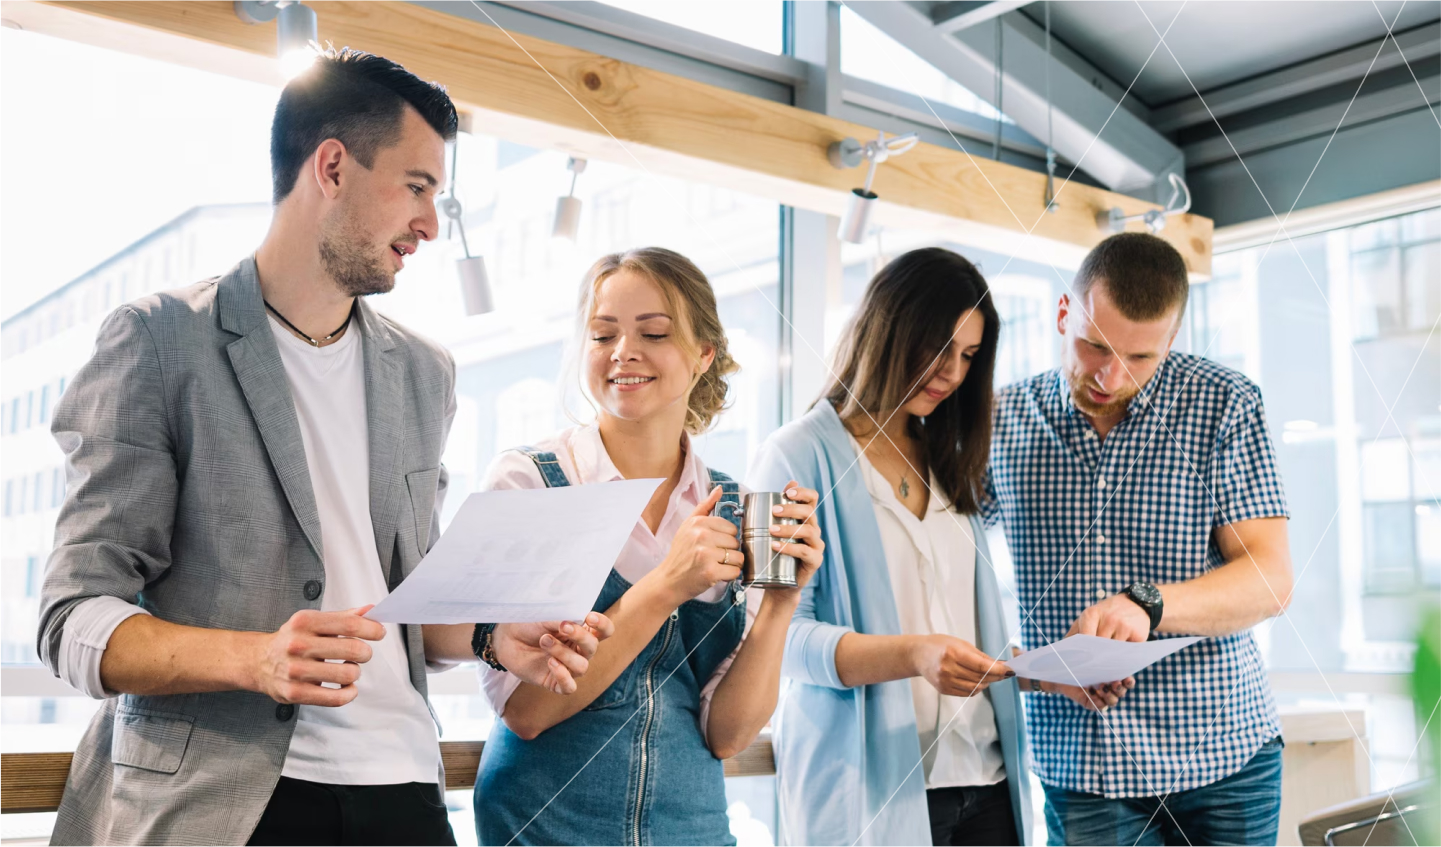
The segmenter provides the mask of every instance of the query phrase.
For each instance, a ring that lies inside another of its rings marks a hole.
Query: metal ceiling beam
[[[1003,77],[1001,110],[1030,135],[1043,140],[1047,136],[1046,65],[1050,62],[1051,103],[1054,107],[1054,146],[1060,156],[1074,162],[1081,160],[1081,168],[1110,189],[1156,200],[1155,187],[1164,174],[1184,168],[1183,152],[1132,112],[1116,106],[1115,101],[1066,64],[1046,56],[1044,45],[1033,38],[1034,25],[1016,12],[997,18],[1003,30]],[[937,31],[926,7],[883,0],[852,0],[846,6],[994,107],[995,73],[995,23],[950,35]]]
[[[1394,44],[1377,52],[1378,44],[1376,40],[1272,72],[1263,74],[1204,93],[1204,104],[1200,97],[1192,96],[1151,111],[1151,126],[1161,132],[1171,132],[1189,126],[1212,122],[1212,112],[1218,118],[1262,107],[1345,81],[1358,79],[1369,71],[1374,73],[1403,65],[1403,58],[1410,63],[1441,54],[1441,23],[1435,22],[1394,34],[1401,51]]]
[[[1031,0],[950,0],[936,3],[930,9],[931,18],[937,31],[949,34],[955,33],[992,19],[1028,4]]]
[[[1419,77],[1419,84],[1408,77],[1401,83],[1380,90],[1360,93],[1353,101],[1339,101],[1262,124],[1228,132],[1226,137],[1218,136],[1186,145],[1184,149],[1188,165],[1193,168],[1232,159],[1238,154],[1244,157],[1251,153],[1295,142],[1313,136],[1328,135],[1335,131],[1344,113],[1345,128],[1441,103],[1441,75]]]

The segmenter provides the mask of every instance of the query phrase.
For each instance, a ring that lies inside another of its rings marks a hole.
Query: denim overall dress
[[[741,642],[745,620],[744,593],[738,581],[715,603],[692,599],[680,606],[630,665],[591,705],[530,741],[521,740],[498,719],[485,746],[474,795],[477,834],[480,845],[533,844],[581,845],[736,844],[729,831],[722,762],[714,757],[704,741],[699,722],[701,690],[716,668]],[[554,454],[526,449],[549,488],[570,485]],[[609,609],[632,584],[612,569],[593,609]],[[722,501],[739,505],[739,486],[725,474],[709,471],[711,486],[722,485]]]

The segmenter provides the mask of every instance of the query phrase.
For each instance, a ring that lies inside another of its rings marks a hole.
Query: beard
[[[395,273],[387,260],[370,256],[371,242],[353,218],[343,208],[336,211],[322,228],[319,252],[322,268],[346,296],[357,297],[390,292],[395,286]]]
[[[1111,417],[1125,412],[1131,402],[1139,392],[1139,388],[1129,385],[1117,392],[1110,402],[1098,404],[1090,399],[1087,390],[1089,381],[1077,374],[1067,372],[1066,376],[1073,404],[1088,416],[1103,418]]]

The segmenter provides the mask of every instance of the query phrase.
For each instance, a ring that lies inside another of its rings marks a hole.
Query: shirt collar
[[[579,429],[571,443],[572,454],[580,480],[585,483],[618,481],[624,478],[607,452],[596,422]],[[683,453],[681,475],[676,488],[676,493],[689,492],[694,498],[693,502],[700,502],[710,493],[702,481],[703,464],[694,450],[689,434],[683,434],[681,446]]]
[[[1152,377],[1131,400],[1127,407],[1128,417],[1140,417],[1153,405],[1153,399],[1157,394],[1159,384],[1169,377],[1170,355],[1169,351]],[[1083,414],[1074,403],[1070,385],[1062,369],[1057,368],[1055,387],[1059,395],[1062,410],[1069,415]]]

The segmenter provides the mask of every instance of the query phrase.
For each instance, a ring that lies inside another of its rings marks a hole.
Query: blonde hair
[[[727,405],[729,386],[727,378],[741,369],[730,354],[724,328],[720,320],[714,292],[705,274],[686,257],[665,248],[646,247],[603,256],[590,267],[581,286],[577,315],[576,350],[584,349],[587,326],[594,313],[597,296],[605,280],[621,271],[636,273],[655,283],[676,320],[676,339],[682,350],[698,365],[707,346],[714,350],[714,358],[709,368],[697,374],[692,381],[685,424],[685,430],[695,436],[707,431]]]

